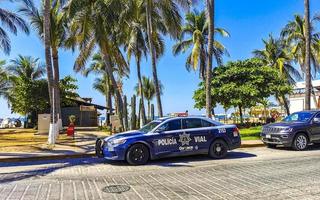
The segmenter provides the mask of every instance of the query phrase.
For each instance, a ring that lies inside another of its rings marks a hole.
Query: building
[[[291,113],[304,110],[305,106],[305,82],[297,82],[294,87],[293,94],[292,93],[289,97],[290,113]],[[311,109],[318,109],[320,105],[319,106],[320,90],[320,80],[313,80],[312,83],[313,90],[311,96]]]
[[[61,110],[62,114],[62,122],[63,126],[68,126],[69,124],[69,116],[73,114],[76,118],[75,126],[86,127],[93,127],[98,126],[99,122],[98,123],[98,118],[100,114],[97,110],[104,110],[108,109],[104,106],[93,104],[91,98],[81,98],[79,97],[74,99],[70,99],[74,104],[73,106],[65,107],[64,106]]]

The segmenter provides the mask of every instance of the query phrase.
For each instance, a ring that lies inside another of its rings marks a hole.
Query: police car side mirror
[[[320,122],[320,118],[315,118],[314,117],[313,122],[319,124]]]

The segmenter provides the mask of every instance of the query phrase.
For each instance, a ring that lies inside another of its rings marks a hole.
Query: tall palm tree
[[[93,87],[95,89],[105,96],[106,98],[106,106],[109,110],[110,111],[107,110],[106,116],[106,120],[109,125],[110,123],[110,115],[109,111],[111,112],[113,110],[112,105],[112,96],[114,96],[114,89],[109,77],[105,70],[105,64],[101,56],[102,55],[98,53],[93,55],[92,62],[90,66],[82,71],[82,74],[87,77],[89,74],[93,73],[101,77],[96,78]],[[128,77],[129,72],[128,69],[121,69],[113,68],[113,71],[116,76],[120,79],[123,77]],[[120,109],[116,109],[117,112]]]
[[[292,84],[296,83],[296,80],[302,80],[302,77],[300,73],[297,69],[291,65],[292,59],[292,57],[283,41],[284,40],[276,39],[271,35],[270,34],[268,40],[263,40],[264,45],[264,49],[260,50],[254,50],[253,52],[254,56],[260,59],[265,65],[278,69],[279,71],[280,76],[282,76],[287,79],[288,83],[292,85]],[[284,94],[276,94],[277,100],[283,104],[286,110],[288,116],[290,113],[289,107],[287,99]]]
[[[206,94],[206,113],[207,117],[211,118],[212,116],[212,106],[211,87],[212,67],[213,56],[214,34],[214,0],[206,0],[207,17],[208,21],[208,54],[206,72],[206,82],[205,86]]]
[[[59,48],[64,47],[64,43],[66,38],[66,19],[64,14],[62,11],[61,5],[59,1],[51,1],[50,16],[50,32],[51,30],[50,44],[52,52],[53,74],[54,83],[55,89],[55,105],[58,113],[61,118],[61,108],[59,82],[60,78],[59,61]],[[43,6],[39,9],[36,8],[32,0],[27,1],[29,2],[24,2],[23,6],[21,7],[19,11],[29,18],[30,22],[32,26],[36,31],[41,40],[44,41],[44,13]]]
[[[66,12],[68,13],[68,17],[72,20],[70,24],[70,35],[67,44],[72,48],[78,47],[80,52],[73,69],[78,71],[85,67],[86,62],[96,49],[98,47],[105,65],[105,69],[115,90],[116,102],[119,109],[119,116],[122,127],[123,127],[123,101],[119,87],[113,73],[113,68],[124,69],[124,68],[128,69],[128,66],[119,48],[123,41],[121,40],[124,36],[121,30],[123,24],[119,23],[119,15],[123,6],[122,1],[112,0],[107,1],[105,0],[95,0],[91,1],[83,0],[70,0],[66,7]]]
[[[142,127],[146,122],[146,116],[144,102],[143,86],[142,82],[141,73],[141,61],[142,57],[146,57],[147,51],[147,39],[144,33],[146,29],[146,25],[145,10],[143,6],[143,1],[139,0],[135,0],[127,2],[129,9],[125,15],[129,18],[125,20],[128,25],[128,37],[126,45],[125,43],[125,48],[127,52],[128,62],[130,61],[132,53],[134,55],[136,63],[138,81],[139,89],[139,94],[142,100],[140,115],[142,116],[139,116],[142,121]]]
[[[311,21],[309,29],[310,29],[310,34],[306,33],[305,20],[301,15],[295,15],[294,20],[289,22],[284,28],[281,33],[281,35],[286,42],[289,47],[290,45],[291,52],[293,55],[294,61],[300,65],[301,70],[305,73],[306,87],[309,87],[307,82],[312,82],[308,80],[309,74],[309,70],[307,66],[306,66],[309,61],[310,71],[310,77],[315,76],[316,72],[320,69],[320,56],[319,52],[320,46],[320,33],[315,31],[315,23],[320,20],[319,16],[315,16]],[[306,52],[308,48],[306,35],[307,36],[309,35],[310,45],[310,59],[306,59],[307,55]],[[308,88],[306,91],[306,96],[309,93]],[[309,105],[305,105],[307,110]],[[312,91],[312,86],[310,86],[310,87]],[[310,103],[304,102],[310,105]]]
[[[158,115],[162,118],[163,114],[161,99],[160,89],[157,71],[157,64],[156,66],[157,59],[157,55],[155,46],[154,42],[155,34],[160,31],[163,35],[169,34],[171,37],[176,38],[180,35],[181,27],[181,17],[179,13],[179,9],[178,5],[180,5],[184,8],[189,8],[190,1],[184,0],[186,1],[176,0],[157,1],[151,0],[145,0],[146,17],[149,52],[151,56],[152,64],[152,73],[153,79],[155,86],[158,111]],[[159,16],[165,26],[161,28],[157,27],[153,16]]]
[[[311,55],[310,40],[311,35],[310,24],[310,9],[309,0],[304,0],[305,20],[304,19],[305,38],[305,83],[305,108],[306,110],[310,110],[311,106],[310,100],[311,98],[311,65],[310,61]]]
[[[11,48],[10,39],[7,33],[4,28],[4,27],[8,28],[9,31],[15,35],[17,35],[18,29],[19,29],[27,34],[29,34],[29,29],[25,21],[19,16],[17,14],[3,8],[0,8],[0,19],[1,23],[0,30],[0,48],[4,53],[8,55],[10,52]],[[29,0],[22,0],[27,2]]]
[[[142,93],[144,94],[145,98],[147,101],[148,113],[148,118],[150,121],[151,117],[151,102],[156,96],[156,91],[155,86],[153,80],[147,77],[143,76],[142,79],[143,89]],[[139,84],[137,84],[135,88],[136,91],[138,95],[141,93],[139,86]],[[159,85],[160,87],[160,93],[162,96],[163,90],[163,86],[160,81]]]
[[[10,60],[10,64],[7,68],[7,70],[10,74],[11,76],[22,79],[26,79],[32,81],[42,78],[46,71],[44,65],[40,62],[38,58],[34,58],[30,56],[26,56],[18,55],[19,56],[15,59]]]
[[[208,22],[206,16],[205,11],[200,12],[194,11],[186,14],[185,20],[185,24],[182,28],[181,34],[178,42],[174,45],[173,50],[174,56],[180,53],[184,53],[191,48],[191,52],[188,57],[186,63],[186,68],[188,71],[193,70],[195,71],[199,69],[200,78],[203,79],[205,78],[205,71],[207,62],[208,54],[207,50],[208,38]],[[225,55],[229,55],[229,54],[225,47],[219,42],[215,40],[213,49],[214,48],[213,54],[219,66],[222,64],[222,56]],[[216,28],[215,32],[223,37],[228,37],[231,35],[225,30],[220,28]],[[190,36],[186,39],[185,36]]]

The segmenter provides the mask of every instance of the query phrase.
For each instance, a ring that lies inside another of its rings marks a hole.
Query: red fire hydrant
[[[74,137],[75,129],[75,128],[74,124],[70,123],[67,129],[67,136],[71,136]]]

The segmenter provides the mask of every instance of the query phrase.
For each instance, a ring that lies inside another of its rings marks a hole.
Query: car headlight
[[[285,128],[280,131],[282,133],[286,133],[294,131],[293,130],[293,128]]]
[[[126,142],[126,139],[114,139],[109,142],[112,146],[115,146],[123,144]]]

